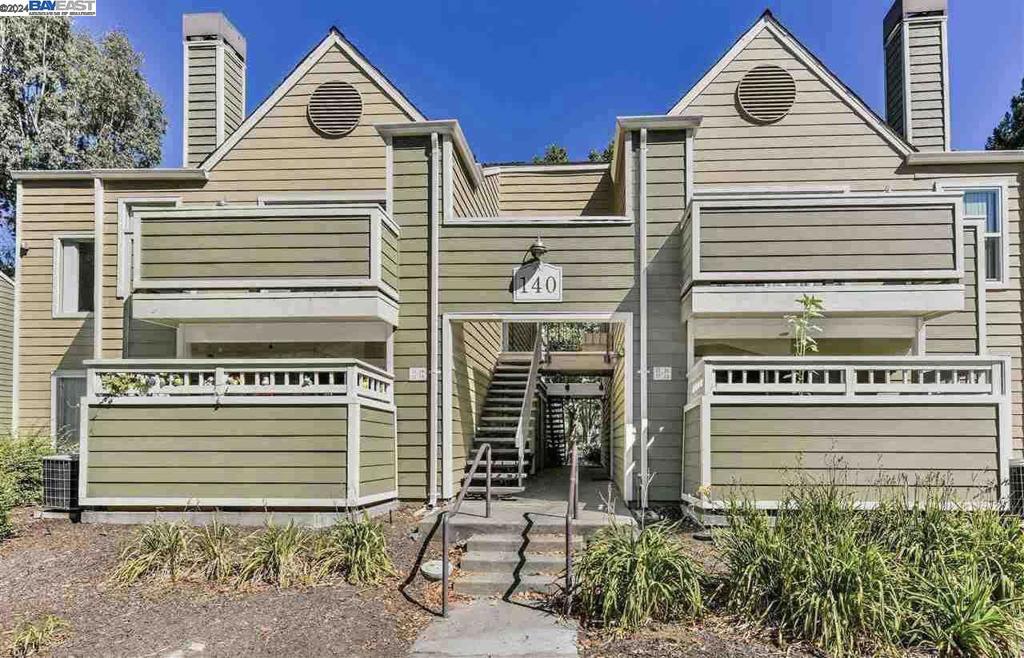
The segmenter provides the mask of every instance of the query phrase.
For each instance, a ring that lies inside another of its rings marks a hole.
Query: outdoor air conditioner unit
[[[1024,516],[1024,459],[1011,460],[1009,471],[1010,509],[1013,513]]]
[[[79,455],[56,455],[43,458],[43,507],[48,510],[71,511],[78,511]]]

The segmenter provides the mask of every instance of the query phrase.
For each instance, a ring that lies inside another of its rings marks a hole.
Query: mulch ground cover
[[[67,521],[34,519],[33,510],[19,509],[13,514],[18,535],[0,544],[0,654],[9,642],[7,634],[21,619],[53,614],[65,620],[70,627],[65,640],[50,650],[56,656],[328,656],[404,656],[419,630],[430,620],[430,614],[399,592],[398,586],[414,563],[423,540],[413,535],[417,519],[402,509],[384,517],[392,558],[400,575],[381,587],[357,587],[341,581],[319,586],[282,589],[266,586],[238,590],[228,585],[150,582],[124,588],[110,581],[119,545],[132,533],[132,527],[98,524],[73,524]],[[430,604],[438,595],[418,578],[408,590],[409,598]]]

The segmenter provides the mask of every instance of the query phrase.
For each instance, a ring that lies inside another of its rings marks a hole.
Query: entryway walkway
[[[453,607],[448,618],[436,618],[420,634],[412,648],[409,658],[558,658],[578,656],[576,624],[546,612],[520,604],[494,599],[479,599],[466,606]]]

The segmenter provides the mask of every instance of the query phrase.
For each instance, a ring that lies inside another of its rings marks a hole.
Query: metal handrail
[[[578,453],[575,445],[571,448],[570,481],[565,519],[565,613],[570,614],[572,605],[573,571],[573,554],[574,530],[572,521],[578,517]]]
[[[485,517],[490,519],[491,511],[492,458],[492,451],[490,443],[485,443],[480,446],[469,470],[464,477],[461,489],[455,503],[450,510],[444,510],[439,513],[440,518],[442,538],[442,617],[448,617],[448,577],[449,567],[448,544],[448,522],[459,513],[463,501],[467,493],[469,485],[479,466],[484,453],[486,454],[485,509]]]

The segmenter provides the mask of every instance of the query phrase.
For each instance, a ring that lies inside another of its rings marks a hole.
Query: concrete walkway
[[[447,619],[437,617],[420,634],[410,652],[410,658],[558,658],[579,656],[576,642],[578,629],[575,623],[523,605],[495,599],[479,599],[468,605],[451,608]]]

